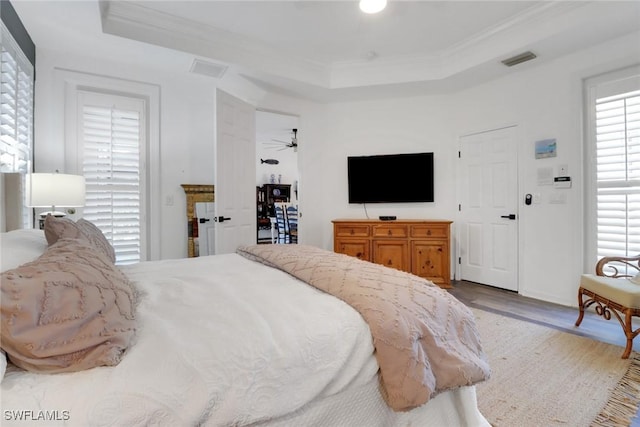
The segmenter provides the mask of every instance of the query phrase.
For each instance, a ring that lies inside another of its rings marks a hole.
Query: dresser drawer
[[[450,227],[451,221],[439,220],[430,221],[421,219],[388,221],[369,219],[357,220],[346,218],[333,220],[334,237],[334,251],[399,270],[409,272],[429,280],[444,288],[451,288],[450,271]]]
[[[335,224],[334,228],[335,236],[342,237],[368,237],[370,229],[369,225],[353,224]]]
[[[449,224],[421,224],[419,225],[411,225],[411,238],[443,238],[448,237]]]
[[[374,225],[372,233],[374,237],[407,237],[408,233],[407,224],[384,224],[382,225]]]

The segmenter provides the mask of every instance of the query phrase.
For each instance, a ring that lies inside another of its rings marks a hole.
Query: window
[[[6,27],[3,21],[0,28],[0,86],[0,173],[19,173],[18,179],[11,178],[12,189],[20,194],[25,194],[18,188],[24,186],[24,174],[31,171],[33,139],[33,108],[34,86],[34,67]],[[32,228],[30,210],[22,206],[21,210],[14,213],[18,216],[12,224],[12,228]],[[11,203],[5,199],[4,203]]]
[[[0,172],[16,172],[25,173],[30,171],[33,134],[33,80],[34,72],[33,67],[6,28],[2,23],[1,56],[1,107],[0,130]]]
[[[82,171],[86,181],[86,201],[82,216],[97,225],[114,247],[116,254],[116,262],[120,264],[136,263],[144,259],[143,237],[144,189],[143,169],[145,154],[145,113],[144,101],[139,99],[84,91],[78,91],[79,135]]]
[[[57,118],[64,123],[64,131],[61,136],[65,142],[65,173],[85,174],[91,168],[85,164],[85,140],[88,148],[94,146],[95,175],[101,168],[102,185],[87,190],[96,192],[87,195],[87,205],[81,210],[81,214],[97,222],[114,246],[118,263],[133,263],[137,258],[141,261],[161,259],[161,243],[160,164],[160,85],[68,70],[55,70],[54,75],[56,97],[52,100],[60,106]],[[138,156],[137,171],[137,202],[134,197],[135,173],[131,171],[132,160],[136,155],[129,143],[135,139],[137,125],[137,142]],[[97,144],[103,145],[98,156]],[[91,178],[87,176],[87,185],[91,186]],[[136,209],[137,204],[138,216],[131,212]]]
[[[594,163],[591,171],[595,183],[596,241],[596,253],[598,259],[604,256],[632,256],[640,254],[640,73],[623,76],[605,76],[592,84],[590,102]]]

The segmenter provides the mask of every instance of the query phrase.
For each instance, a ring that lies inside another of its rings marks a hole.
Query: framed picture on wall
[[[537,141],[535,143],[535,158],[538,159],[545,158],[556,157],[557,153],[557,146],[556,139],[554,138],[552,139],[548,139]]]

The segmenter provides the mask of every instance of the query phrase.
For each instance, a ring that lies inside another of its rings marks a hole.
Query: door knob
[[[219,216],[214,218],[214,221],[221,223],[228,220],[232,220],[231,219],[230,217]]]
[[[516,214],[511,214],[507,215],[502,215],[501,218],[509,219],[511,220],[515,220],[516,218]]]
[[[199,223],[205,223],[209,221],[211,220],[208,218],[199,218]]]

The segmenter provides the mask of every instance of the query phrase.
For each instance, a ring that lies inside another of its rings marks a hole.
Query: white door
[[[215,232],[216,254],[233,253],[239,245],[256,243],[256,199],[255,121],[255,111],[254,107],[222,91],[217,90],[216,99],[216,172],[215,191],[216,225]]]
[[[195,205],[195,210],[198,221],[198,238],[199,256],[214,255],[215,253],[215,227],[214,223],[215,211],[215,203],[196,202]]]
[[[517,149],[516,126],[460,137],[460,205],[458,234],[460,243],[459,258],[461,279],[489,285],[514,291],[518,291],[517,272],[518,255],[517,226],[518,209],[517,180]]]

